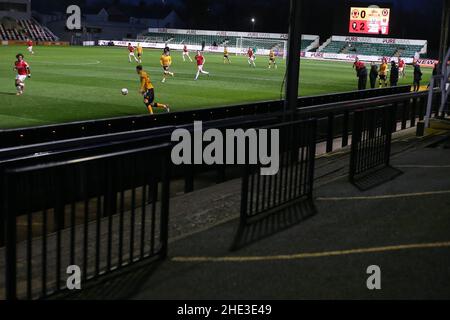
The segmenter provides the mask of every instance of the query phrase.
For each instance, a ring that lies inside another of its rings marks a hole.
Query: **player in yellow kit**
[[[163,78],[162,82],[165,83],[167,76],[169,75],[173,77],[174,75],[174,73],[169,71],[172,64],[172,59],[170,55],[170,51],[166,48],[164,51],[164,52],[160,59],[161,66],[162,66],[164,71]]]
[[[385,87],[387,87],[387,79],[388,67],[387,60],[385,59],[383,59],[381,66],[380,64],[379,75],[379,86],[380,88],[384,86]]]
[[[231,64],[231,61],[229,57],[229,52],[227,47],[224,47],[224,64],[226,63]]]
[[[140,43],[137,46],[137,51],[139,63],[142,63],[143,49],[143,48]]]
[[[277,64],[275,58],[275,54],[273,50],[270,50],[269,55],[269,68],[270,70],[273,64],[274,69],[277,69]]]
[[[154,102],[155,98],[154,87],[147,72],[144,71],[142,65],[137,65],[136,70],[140,78],[140,88],[139,92],[143,95],[144,99],[144,103],[146,106],[150,114],[153,114],[153,108],[164,108],[168,112],[170,112],[170,109],[168,105],[161,104]]]

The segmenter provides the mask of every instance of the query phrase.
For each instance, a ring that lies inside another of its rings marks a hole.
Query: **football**
[[[128,93],[128,89],[124,88],[121,90],[122,95],[127,95]]]

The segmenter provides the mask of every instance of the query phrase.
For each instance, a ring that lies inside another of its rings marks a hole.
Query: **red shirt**
[[[31,40],[27,42],[27,44],[29,47],[33,46],[33,42]]]
[[[399,62],[399,66],[400,68],[404,67],[405,63],[403,60],[400,60]]]
[[[248,50],[248,55],[250,58],[253,57],[253,50],[249,49],[251,50]]]
[[[27,75],[27,68],[29,67],[28,63],[23,60],[21,61],[16,61],[15,63],[15,67],[18,73],[18,75]]]
[[[200,66],[204,64],[204,57],[201,55],[197,55],[195,58],[197,62],[197,65]]]
[[[184,52],[188,52],[187,46],[184,46],[183,50]]]
[[[360,69],[364,67],[366,65],[361,61],[356,62],[354,64],[356,69]]]
[[[130,53],[133,53],[135,50],[136,49],[132,46],[128,46],[128,49]]]

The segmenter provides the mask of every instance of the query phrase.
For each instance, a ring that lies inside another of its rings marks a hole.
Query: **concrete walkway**
[[[443,136],[422,140],[410,136],[397,138],[393,150],[393,166],[405,172],[400,177],[384,185],[363,193],[347,182],[346,173],[348,158],[345,152],[318,161],[318,166],[327,179],[320,179],[315,194],[316,215],[305,220],[296,220],[293,212],[280,216],[269,224],[263,224],[251,231],[253,237],[261,240],[251,243],[238,251],[231,252],[230,247],[235,238],[238,225],[237,212],[239,196],[233,197],[227,191],[228,203],[221,208],[226,219],[182,235],[172,240],[168,260],[157,265],[147,266],[97,287],[94,291],[84,293],[82,298],[184,299],[450,299],[450,155],[449,142],[442,142]],[[381,290],[372,291],[367,288],[367,268],[373,264],[381,268]],[[326,162],[332,164],[337,170],[327,169],[334,174],[324,174]],[[237,182],[227,189],[238,193]],[[210,195],[214,197],[221,189],[217,185]]]

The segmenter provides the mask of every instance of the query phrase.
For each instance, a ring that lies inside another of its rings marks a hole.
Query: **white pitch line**
[[[12,118],[30,121],[43,123],[46,121],[44,120],[34,118],[24,117],[12,115],[6,114],[1,114],[0,112],[0,117]]]
[[[84,62],[78,63],[62,63],[58,62],[42,61],[34,61],[33,64],[37,64],[35,63],[42,64],[60,65],[67,66],[82,66],[93,65],[97,65],[101,63],[101,62],[102,61],[96,60],[92,62],[88,62],[82,63]]]

